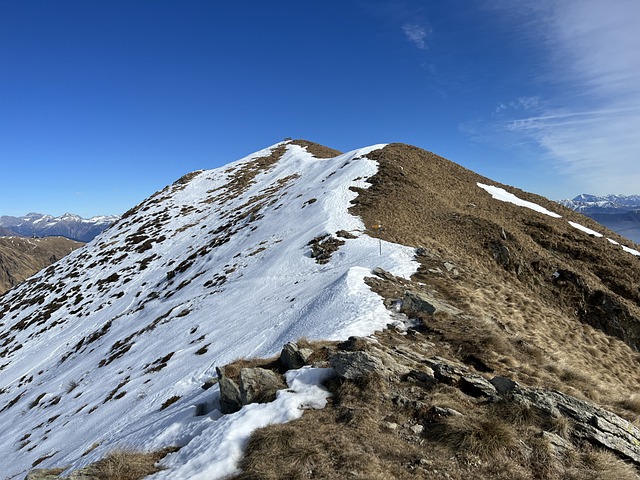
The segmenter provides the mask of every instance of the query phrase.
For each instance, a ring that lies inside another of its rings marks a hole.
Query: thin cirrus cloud
[[[640,3],[636,0],[572,0],[546,1],[535,11],[536,21],[529,24],[525,34],[526,40],[534,42],[544,49],[548,59],[542,68],[536,87],[544,91],[538,102],[527,108],[514,102],[505,102],[498,105],[495,113],[512,114],[502,125],[507,131],[528,137],[549,153],[562,173],[569,174],[579,188],[595,193],[637,193],[640,189],[640,61],[640,36],[637,32],[640,21]]]
[[[428,47],[426,40],[427,40],[429,33],[428,29],[423,26],[416,24],[411,24],[407,23],[401,26],[407,40],[419,49],[426,50]]]

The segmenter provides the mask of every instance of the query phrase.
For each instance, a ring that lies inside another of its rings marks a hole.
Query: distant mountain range
[[[15,236],[36,237],[61,236],[81,242],[88,242],[117,221],[120,217],[116,215],[106,216],[96,216],[88,219],[69,213],[56,217],[39,213],[29,213],[23,217],[0,216],[0,236],[17,235]]]
[[[606,227],[623,236],[628,238],[637,243],[640,243],[640,195],[631,195],[629,196],[612,194],[603,196],[598,196],[587,194],[581,194],[570,200],[568,199],[560,200],[558,203],[581,213],[595,220]]]

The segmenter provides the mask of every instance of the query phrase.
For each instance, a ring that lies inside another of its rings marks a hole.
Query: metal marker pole
[[[383,254],[382,253],[381,248],[381,230],[382,226],[380,222],[376,222],[378,223],[372,226],[376,230],[379,241],[379,255]]]

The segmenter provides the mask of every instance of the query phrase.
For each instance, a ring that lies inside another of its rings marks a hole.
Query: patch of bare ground
[[[342,154],[342,152],[310,141],[300,139],[287,142],[304,148],[311,154],[317,158],[333,158]]]
[[[86,467],[83,471],[87,476],[101,480],[138,480],[162,470],[157,464],[165,456],[178,450],[175,446],[154,452],[141,452],[121,450],[117,450],[110,453],[105,457],[97,462]]]

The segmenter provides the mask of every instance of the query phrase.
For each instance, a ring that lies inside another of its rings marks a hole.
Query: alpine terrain
[[[4,215],[0,217],[0,235],[12,235],[36,237],[57,236],[62,236],[81,242],[88,242],[119,219],[118,215],[104,216],[97,216],[87,219],[74,214],[68,213],[58,217],[36,213],[30,213],[22,217],[16,217]]]
[[[0,297],[0,471],[3,478],[149,479],[404,478],[637,478],[640,461],[640,407],[638,367],[640,363],[640,247],[582,215],[546,199],[487,179],[432,153],[403,144],[377,145],[343,153],[303,140],[281,142],[221,168],[190,173],[130,210],[110,229]]]
[[[571,200],[560,200],[559,203],[592,218],[603,225],[612,230],[637,243],[640,242],[640,195],[615,195],[597,196],[586,194],[581,194]]]
[[[48,266],[82,245],[83,244],[64,237],[31,238],[12,236],[0,236],[0,294],[11,288],[43,268]]]

